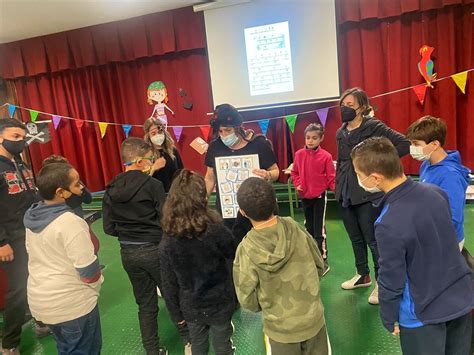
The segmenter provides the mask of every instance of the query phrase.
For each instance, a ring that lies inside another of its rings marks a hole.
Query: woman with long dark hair
[[[359,182],[353,166],[350,154],[353,148],[358,144],[368,138],[382,136],[388,138],[395,146],[400,156],[408,155],[410,143],[403,135],[390,128],[374,117],[374,110],[366,93],[361,88],[352,88],[344,92],[339,100],[342,120],[342,125],[338,130],[336,134],[338,153],[336,173],[336,198],[340,206],[343,222],[352,244],[357,272],[355,276],[341,285],[343,289],[348,290],[363,287],[370,287],[372,282],[368,265],[367,245],[371,252],[374,264],[375,278],[378,278],[378,261],[379,255],[375,238],[374,223],[380,212],[373,204],[383,195],[376,186],[370,186],[370,182],[365,182],[363,187]],[[378,304],[378,289],[377,284],[369,298],[369,304]],[[371,188],[366,188],[367,184]]]

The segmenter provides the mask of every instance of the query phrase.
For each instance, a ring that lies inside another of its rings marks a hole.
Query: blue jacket
[[[439,163],[431,165],[429,161],[424,161],[420,168],[420,181],[424,183],[430,183],[438,186],[445,191],[448,196],[452,214],[452,221],[455,227],[458,242],[464,241],[464,212],[466,197],[466,190],[470,180],[469,176],[470,170],[462,165],[460,155],[458,151],[448,151],[448,156]]]
[[[375,234],[380,255],[379,262],[379,297],[381,318],[385,327],[392,332],[396,321],[403,327],[414,328],[429,324],[435,324],[452,320],[468,313],[473,307],[473,288],[470,269],[459,251],[455,230],[451,220],[451,214],[447,194],[435,185],[418,183],[408,179],[404,183],[387,193],[379,203],[383,210],[375,223]]]

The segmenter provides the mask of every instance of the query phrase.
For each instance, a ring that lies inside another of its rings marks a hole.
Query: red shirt
[[[316,150],[304,148],[299,150],[295,153],[295,157],[292,170],[291,175],[295,188],[301,186],[303,191],[299,192],[300,197],[306,199],[318,198],[324,192],[328,189],[335,190],[335,168],[331,154],[319,146]]]

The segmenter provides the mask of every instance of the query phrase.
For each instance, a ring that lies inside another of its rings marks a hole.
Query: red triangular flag
[[[420,85],[413,87],[413,90],[417,96],[418,99],[422,106],[424,103],[424,101],[427,87],[424,83],[423,85]]]
[[[75,120],[75,124],[78,130],[81,131],[82,126],[84,125],[84,121],[79,119],[75,119],[74,122]]]
[[[209,126],[201,126],[200,129],[204,139],[207,141],[209,136],[209,134],[211,127]]]

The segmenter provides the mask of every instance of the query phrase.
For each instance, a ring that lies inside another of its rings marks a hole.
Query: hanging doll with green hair
[[[157,119],[163,123],[166,127],[168,122],[167,117],[165,110],[166,109],[171,112],[172,115],[174,115],[174,111],[172,110],[166,105],[168,101],[167,89],[162,81],[156,81],[151,83],[148,87],[147,92],[147,102],[151,105],[156,102],[154,109],[150,117]]]

